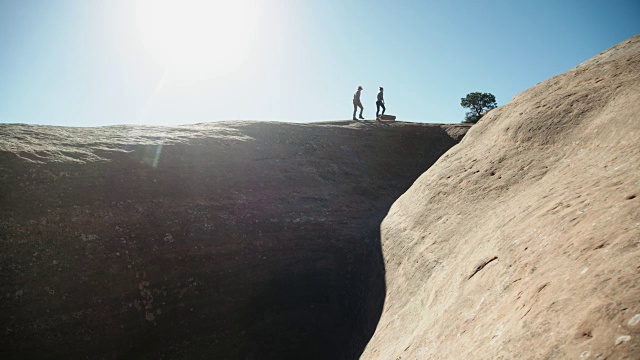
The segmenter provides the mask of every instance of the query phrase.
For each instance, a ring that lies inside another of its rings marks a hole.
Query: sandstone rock
[[[551,78],[516,96],[511,102],[488,113],[463,139],[415,182],[413,186],[394,203],[381,228],[387,287],[383,313],[374,335],[363,355],[362,359],[560,359],[581,358],[636,359],[640,357],[640,327],[627,327],[629,337],[620,338],[620,331],[640,309],[640,101],[640,34],[563,74]]]
[[[391,205],[418,176],[461,139],[469,126],[401,123],[365,124],[342,122],[307,124],[231,122],[172,127],[120,126],[94,128],[75,128],[0,124],[0,270],[0,293],[7,294],[0,305],[0,321],[13,331],[0,336],[1,358],[84,358],[353,359],[359,356],[376,326],[384,299],[384,271],[380,249],[379,224]],[[44,261],[32,261],[35,253]]]
[[[623,343],[631,340],[631,337],[628,335],[622,335],[624,336],[619,336],[615,341],[615,345],[619,345]]]

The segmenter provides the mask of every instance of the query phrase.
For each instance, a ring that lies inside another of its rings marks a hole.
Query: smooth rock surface
[[[632,326],[640,309],[640,35],[619,44],[567,72],[551,78],[516,96],[510,103],[489,112],[461,141],[420,177],[392,207],[382,224],[382,244],[386,271],[387,295],[379,325],[362,359],[639,359],[640,355],[640,327]]]

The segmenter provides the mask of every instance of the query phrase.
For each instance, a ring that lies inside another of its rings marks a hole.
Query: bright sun
[[[222,73],[228,68],[245,62],[256,39],[260,15],[259,0],[136,0],[136,17],[143,45],[155,60],[168,71],[185,73]]]

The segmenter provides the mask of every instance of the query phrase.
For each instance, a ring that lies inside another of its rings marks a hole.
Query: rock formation
[[[551,78],[516,96],[511,102],[488,113],[461,141],[419,178],[411,188],[394,203],[381,228],[387,290],[383,313],[376,331],[362,358],[372,359],[639,359],[640,351],[640,34],[562,74]]]
[[[372,334],[381,313],[385,291],[379,225],[391,205],[420,175],[463,136],[468,126],[397,123],[343,122],[300,124],[253,122],[227,122],[175,127],[123,126],[79,128],[0,124],[0,358],[84,358],[349,359],[358,358]]]

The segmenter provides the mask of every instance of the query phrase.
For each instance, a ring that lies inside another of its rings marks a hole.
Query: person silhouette
[[[379,116],[380,108],[382,108],[382,114],[383,116],[386,110],[383,93],[384,90],[383,87],[379,87],[379,91],[377,95],[376,108],[377,108],[376,113],[376,119],[380,121],[380,114]]]
[[[360,99],[361,91],[363,90],[362,86],[358,86],[357,90],[354,95],[353,100],[353,108],[354,106],[353,115],[353,120],[358,120],[356,117],[357,108],[359,107],[360,109],[359,119],[364,119],[362,114],[363,112],[363,106]]]

